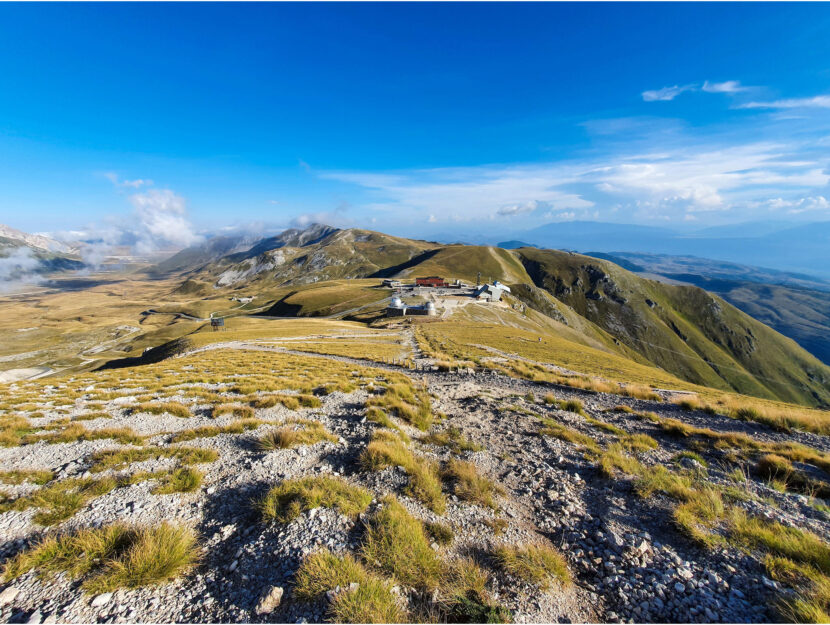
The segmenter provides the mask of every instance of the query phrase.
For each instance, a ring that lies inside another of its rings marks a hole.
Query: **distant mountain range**
[[[44,274],[62,271],[78,270],[85,266],[74,247],[43,235],[28,234],[7,226],[0,224],[0,293],[13,284],[39,282]]]
[[[756,222],[707,228],[690,233],[680,233],[669,228],[587,221],[576,221],[546,224],[530,230],[511,233],[512,239],[545,248],[603,252],[625,251],[680,256],[694,256],[747,265],[754,265],[830,278],[830,221],[812,223],[795,226],[786,222]]]
[[[78,252],[77,248],[47,236],[38,234],[29,234],[2,224],[0,224],[0,237],[6,247],[17,247],[24,246],[46,252],[65,254],[73,254]]]

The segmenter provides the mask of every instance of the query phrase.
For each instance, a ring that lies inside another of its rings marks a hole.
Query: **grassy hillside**
[[[499,280],[505,283],[520,282],[528,282],[529,278],[522,265],[515,256],[507,250],[495,247],[456,245],[443,246],[432,253],[422,255],[417,264],[395,273],[396,277],[409,278],[420,276],[438,275],[450,279],[460,279],[474,283],[480,271],[482,281]]]
[[[579,314],[597,325],[662,368],[690,382],[764,397],[822,405],[830,404],[830,369],[794,343],[720,299],[698,288],[671,286],[641,278],[609,262],[570,253],[524,248],[516,252],[536,285],[544,288]]]
[[[303,231],[291,231],[214,260],[167,281],[155,279],[129,287],[92,286],[79,294],[38,298],[36,306],[48,309],[31,318],[49,319],[50,330],[9,327],[20,336],[12,336],[0,357],[8,357],[5,369],[50,365],[84,367],[113,358],[132,357],[145,349],[201,329],[207,316],[342,317],[368,322],[376,320],[390,291],[378,287],[381,277],[394,276],[409,279],[426,274],[474,282],[480,274],[482,281],[501,280],[515,289],[509,301],[515,310],[472,306],[456,312],[451,323],[513,328],[565,344],[548,346],[563,363],[581,364],[575,355],[581,349],[603,354],[616,379],[625,373],[642,378],[636,366],[670,374],[671,379],[716,389],[815,406],[830,406],[830,369],[790,340],[700,288],[671,286],[642,278],[610,262],[570,253],[528,248],[512,250],[482,246],[446,245],[405,239],[365,230],[338,230],[317,226]],[[202,259],[219,250],[243,244],[229,240],[202,255],[191,249],[179,259]],[[15,319],[27,318],[15,301]],[[633,370],[611,365],[622,361]],[[38,349],[49,342],[55,345],[47,350]]]
[[[445,245],[409,240],[369,231],[353,229],[330,232],[323,230],[307,241],[295,233],[286,239],[289,244],[272,250],[263,242],[245,253],[229,255],[189,275],[189,280],[181,288],[196,295],[209,287],[213,297],[235,294],[256,298],[239,311],[259,311],[275,316],[329,316],[383,299],[385,294],[353,284],[334,287],[334,283],[343,279],[392,276],[408,279],[430,274],[473,282],[480,276],[482,281],[499,280],[517,288],[516,297],[529,307],[560,324],[559,331],[583,337],[582,343],[601,346],[642,364],[654,364],[689,382],[763,397],[819,405],[830,405],[830,369],[793,343],[718,298],[696,288],[669,286],[639,277],[610,262],[564,252],[526,248],[511,250],[483,246]]]
[[[710,289],[741,310],[786,336],[793,338],[796,342],[826,364],[830,363],[830,293],[820,291],[774,285],[765,285],[747,282],[734,282],[727,284],[723,281],[719,281],[715,288]],[[701,282],[700,286],[708,289],[709,285]]]
[[[587,254],[608,260],[636,273],[656,274],[674,281],[698,286],[718,295],[739,309],[795,341],[826,364],[830,363],[830,283],[815,277],[692,257],[679,257],[637,253]]]

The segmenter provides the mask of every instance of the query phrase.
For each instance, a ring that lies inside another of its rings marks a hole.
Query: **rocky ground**
[[[269,452],[259,451],[251,441],[273,425],[266,424],[253,431],[191,440],[187,445],[215,449],[221,459],[200,467],[206,475],[197,493],[152,495],[148,481],[118,488],[98,498],[57,528],[95,527],[116,521],[150,524],[172,520],[194,526],[202,539],[203,560],[192,572],[166,585],[89,596],[63,574],[45,580],[30,572],[0,587],[0,622],[319,622],[326,618],[327,601],[303,602],[292,595],[292,578],[304,556],[324,546],[337,553],[356,548],[364,525],[328,508],[314,508],[288,524],[264,523],[251,503],[279,481],[306,475],[335,474],[369,489],[377,499],[394,492],[414,516],[426,521],[442,519],[453,527],[456,539],[447,547],[433,546],[450,556],[464,553],[480,561],[493,575],[490,589],[494,600],[510,609],[516,622],[765,622],[776,619],[775,600],[789,592],[767,576],[758,555],[726,545],[704,548],[679,531],[671,519],[672,500],[659,494],[645,500],[635,495],[631,478],[607,478],[578,445],[539,433],[541,415],[592,436],[602,446],[614,441],[614,434],[589,426],[584,417],[544,401],[545,394],[583,402],[585,414],[630,432],[651,435],[660,446],[642,455],[643,463],[676,466],[676,456],[687,444],[634,414],[607,411],[620,404],[716,430],[746,432],[761,441],[798,441],[825,452],[830,449],[826,438],[803,433],[782,434],[759,425],[682,409],[675,405],[534,383],[487,372],[465,374],[392,368],[427,386],[434,411],[446,415],[435,430],[453,426],[484,449],[459,453],[505,489],[496,511],[449,496],[446,513],[440,516],[401,493],[410,478],[396,466],[370,473],[357,460],[377,426],[366,419],[367,390],[325,395],[319,408],[289,410],[281,406],[256,410],[256,416],[276,422],[298,416],[322,422],[339,440]],[[566,557],[575,579],[571,586],[555,585],[547,591],[507,576],[487,559],[494,545],[541,541],[555,545]],[[91,453],[116,446],[111,439],[52,444],[41,443],[0,449],[2,469],[49,469],[60,478],[87,475]],[[762,517],[830,537],[829,518],[802,495],[780,492],[752,478],[740,486],[751,495],[741,506]],[[115,402],[108,403],[110,417],[83,422],[88,429],[127,425],[156,445],[167,446],[172,432],[204,425],[232,423],[233,416],[180,418],[169,415],[136,414]],[[0,513],[0,558],[7,559],[37,539],[45,530],[33,521],[34,509]],[[709,461],[708,480],[727,484],[727,468],[718,464],[719,450],[702,450]],[[418,454],[444,462],[454,453],[446,447],[413,442]],[[271,612],[257,613],[257,604],[277,587],[284,593]],[[136,463],[130,470],[159,470],[171,466],[169,458]],[[36,485],[2,485],[9,497],[33,492]],[[57,417],[46,411],[31,422],[42,427]],[[491,523],[497,516],[507,522],[499,533]],[[413,439],[420,432],[403,424]],[[309,356],[349,362],[347,358]]]

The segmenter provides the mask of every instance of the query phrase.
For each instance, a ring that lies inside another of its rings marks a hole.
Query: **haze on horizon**
[[[798,224],[830,220],[830,42],[826,39],[830,14],[822,4],[635,4],[594,6],[574,4],[4,4],[0,5],[0,72],[7,97],[0,99],[0,222],[30,232],[51,232],[62,238],[106,238],[138,221],[144,247],[181,247],[198,241],[201,233],[233,227],[279,228],[319,221],[342,227],[357,226],[413,237],[457,236],[460,241],[505,236],[552,222],[595,221],[662,226],[682,231],[754,220]]]

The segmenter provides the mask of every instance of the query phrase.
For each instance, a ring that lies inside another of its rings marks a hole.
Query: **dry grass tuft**
[[[65,571],[73,579],[86,578],[82,587],[89,593],[113,591],[119,588],[134,588],[166,582],[179,576],[192,567],[199,559],[196,533],[191,529],[165,523],[152,528],[137,528],[118,523],[100,528],[79,530],[74,533],[47,537],[32,548],[19,554],[5,565],[4,581],[10,581],[33,569],[38,569],[47,575]]]
[[[392,466],[402,466],[411,478],[407,490],[408,494],[421,501],[436,513],[442,514],[446,507],[446,501],[442,493],[441,482],[437,466],[434,462],[415,456],[398,435],[389,431],[379,430],[374,433],[371,441],[361,455],[360,460],[364,467],[371,471],[376,471]]]
[[[374,515],[367,526],[361,553],[365,560],[405,585],[427,590],[433,590],[441,587],[443,568],[442,563],[435,551],[430,547],[421,522],[411,516],[401,504],[393,497],[388,497],[383,500],[383,505]]]
[[[480,445],[471,441],[464,436],[458,428],[452,426],[442,431],[431,433],[419,439],[421,442],[450,448],[453,452],[458,453],[470,451],[475,452],[480,451],[484,448]]]
[[[47,470],[13,470],[0,472],[0,482],[8,484],[21,484],[27,482],[39,485],[43,485],[54,479],[54,472]]]
[[[340,557],[334,555],[327,551],[320,551],[307,556],[295,575],[295,593],[299,598],[309,600],[323,596],[328,591],[339,587],[343,589],[328,606],[329,616],[333,622],[346,623],[396,623],[410,620],[398,603],[397,598],[392,592],[390,583],[369,571],[350,554]],[[358,584],[357,590],[348,590],[352,583]]]
[[[191,411],[189,407],[179,402],[148,402],[140,404],[134,408],[134,412],[145,413],[156,415],[169,414],[181,418],[188,418],[192,416]]]
[[[490,480],[482,476],[474,463],[454,459],[450,459],[442,472],[442,477],[452,483],[454,495],[465,501],[495,508],[494,496],[500,492],[499,488]]]
[[[555,421],[547,418],[542,418],[543,427],[537,432],[542,436],[552,436],[571,443],[586,448],[589,452],[598,453],[602,450],[596,440],[589,436]]]
[[[187,493],[196,491],[202,484],[203,473],[195,469],[188,467],[181,467],[161,478],[159,485],[152,490],[153,494]]]
[[[89,430],[79,423],[71,423],[66,425],[60,425],[53,431],[41,434],[31,434],[23,438],[23,444],[29,444],[39,442],[43,442],[51,444],[110,439],[116,440],[120,443],[142,445],[145,439],[129,428],[108,428]]]
[[[263,435],[257,442],[257,447],[262,451],[271,451],[296,447],[302,445],[312,445],[322,441],[337,442],[338,438],[327,430],[321,423],[312,421],[304,421],[296,424],[294,428],[284,427],[274,431],[270,431]]]
[[[424,527],[426,532],[437,544],[445,546],[450,545],[454,538],[454,533],[452,528],[449,524],[441,522],[425,522]]]
[[[223,415],[228,414],[240,419],[250,419],[254,418],[254,412],[252,408],[241,404],[227,403],[216,405],[211,409],[211,415],[213,418],[217,418]]]
[[[218,426],[210,425],[182,431],[178,432],[172,436],[171,443],[177,443],[200,438],[207,438],[217,436],[223,434],[240,434],[247,431],[256,429],[265,422],[258,419],[240,419],[225,426]]]
[[[552,581],[557,580],[566,585],[571,583],[571,575],[564,557],[561,553],[552,547],[545,545],[528,545],[524,546],[512,545],[495,548],[493,554],[496,560],[505,572],[524,581],[536,584],[543,589],[549,589]]]
[[[351,485],[341,479],[327,476],[308,477],[284,481],[271,489],[256,505],[265,521],[276,521],[282,523],[287,523],[298,517],[303,511],[322,506],[336,509],[343,515],[354,518],[366,509],[372,499],[372,494],[360,487]]]
[[[173,447],[141,448],[128,448],[105,450],[92,454],[92,465],[89,470],[94,473],[103,471],[107,469],[118,469],[123,468],[135,462],[139,462],[151,459],[172,458],[185,465],[213,462],[220,456],[215,450],[183,446],[175,446]]]

